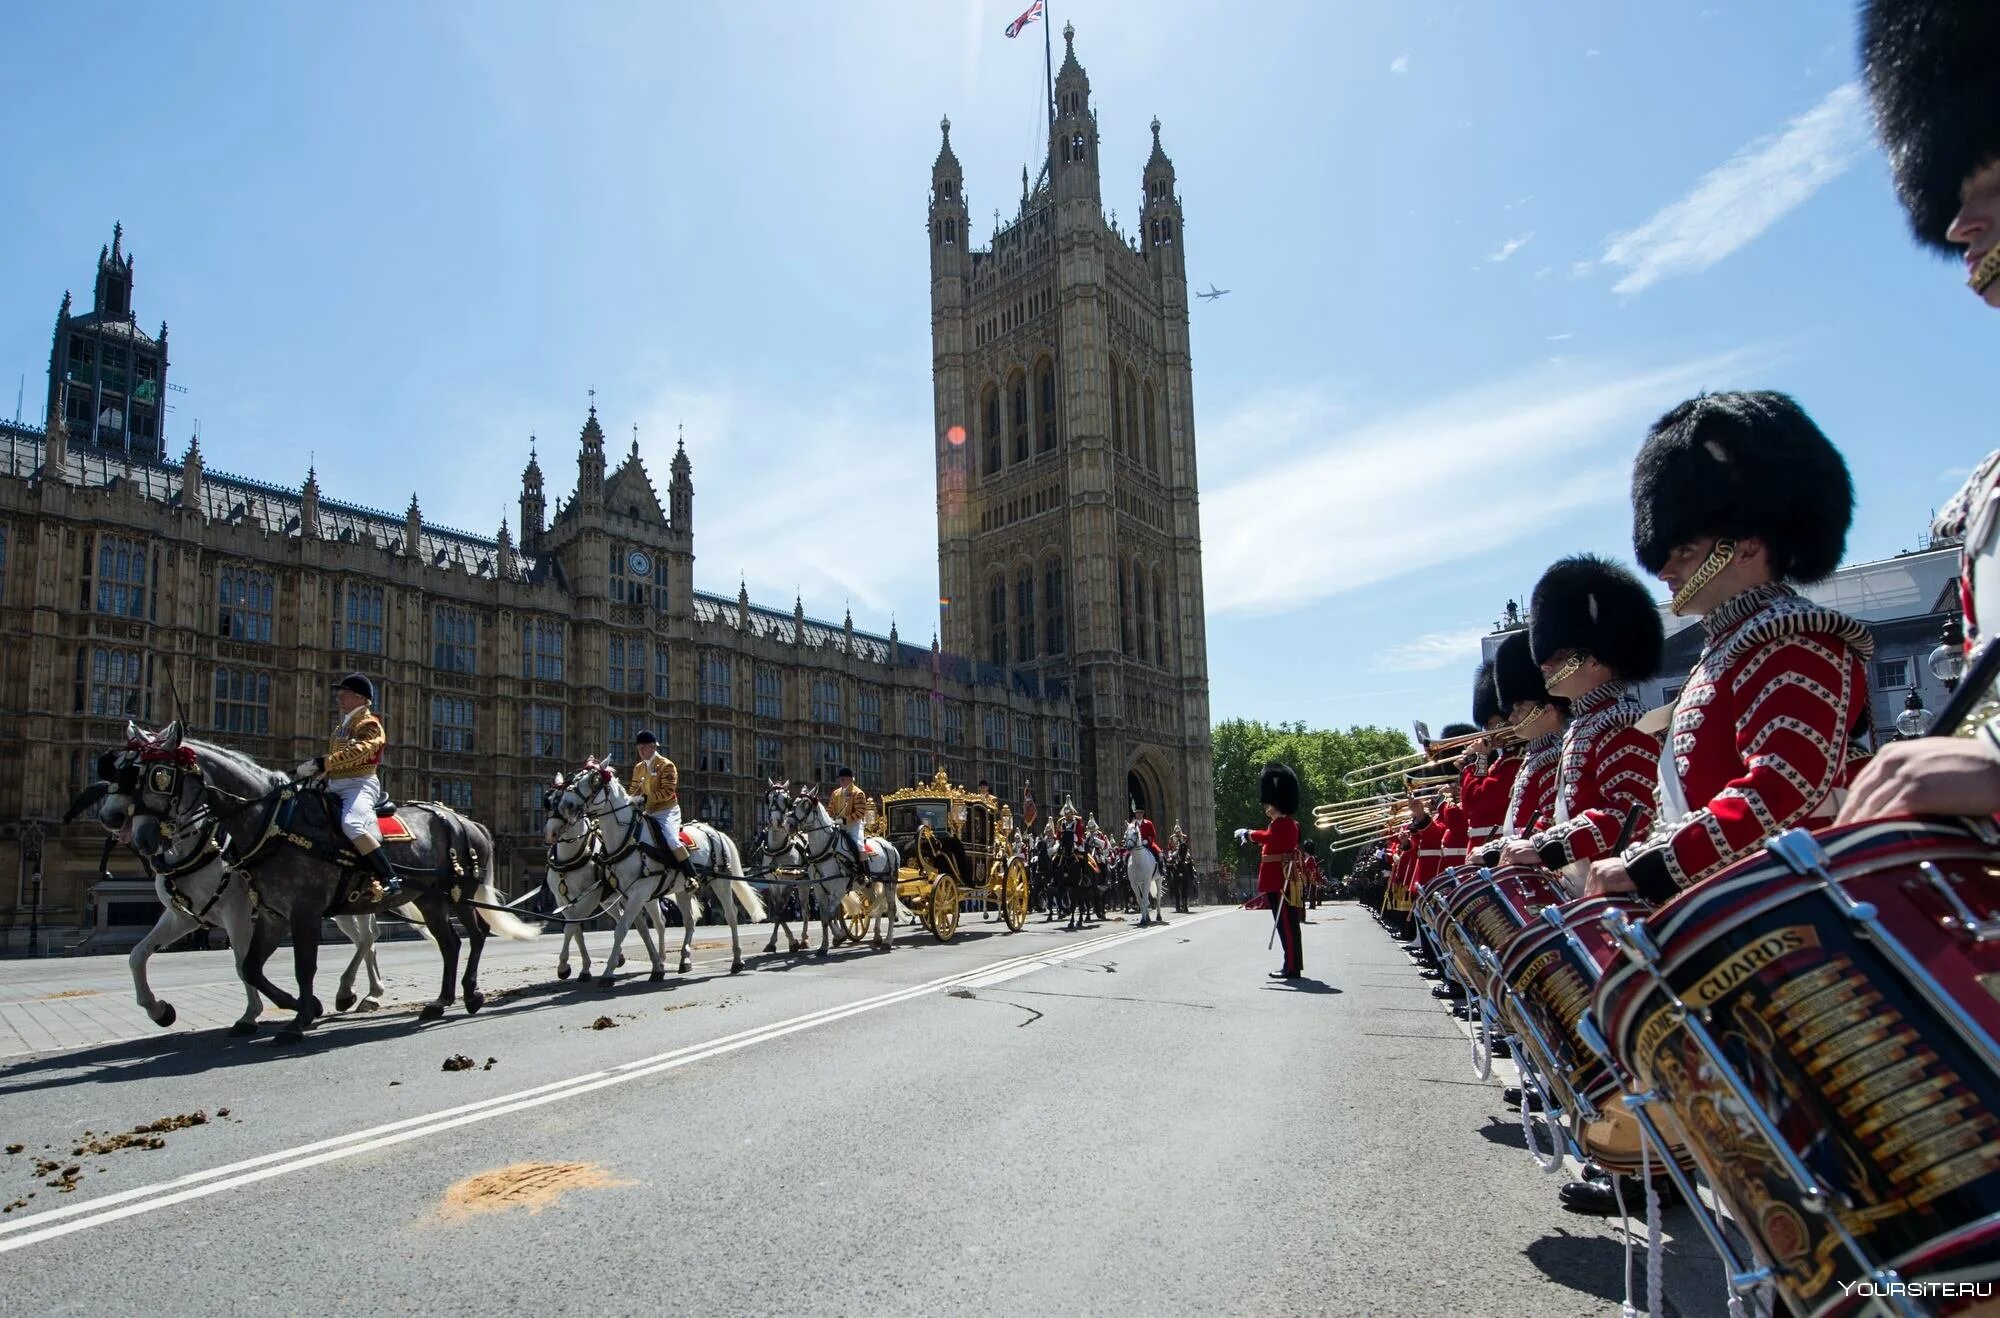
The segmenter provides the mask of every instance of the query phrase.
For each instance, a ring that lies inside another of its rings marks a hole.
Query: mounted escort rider
[[[842,766],[836,770],[836,786],[827,803],[828,814],[836,825],[838,836],[843,839],[849,859],[857,870],[866,875],[867,865],[864,850],[864,827],[873,813],[872,803],[867,793],[856,785],[855,777],[850,767]]]
[[[335,695],[343,714],[330,736],[327,753],[300,762],[293,776],[302,781],[324,777],[326,789],[341,802],[340,830],[375,873],[368,899],[371,905],[398,896],[403,884],[383,850],[376,809],[386,799],[377,772],[387,742],[383,724],[371,708],[375,690],[369,677],[351,672],[335,686]]]
[[[681,813],[678,797],[678,768],[672,760],[659,752],[657,736],[650,730],[642,730],[635,735],[635,760],[627,792],[642,802],[642,810],[652,832],[655,849],[670,858],[683,874],[692,876],[694,872],[687,848],[681,840]]]

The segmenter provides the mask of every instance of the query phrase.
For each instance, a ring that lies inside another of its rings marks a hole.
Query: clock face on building
[[[650,575],[652,568],[652,562],[650,558],[645,552],[635,550],[628,556],[628,569],[632,575],[644,577]]]

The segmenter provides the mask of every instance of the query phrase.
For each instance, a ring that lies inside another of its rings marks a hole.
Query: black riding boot
[[[372,870],[381,884],[385,897],[394,898],[401,895],[402,883],[386,855],[385,850],[380,846],[368,853],[366,858]]]

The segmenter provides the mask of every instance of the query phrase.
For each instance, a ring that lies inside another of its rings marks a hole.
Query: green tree
[[[1377,792],[1377,787],[1350,788],[1343,783],[1344,776],[1361,766],[1412,752],[1414,748],[1406,734],[1387,728],[1355,726],[1344,731],[1310,729],[1302,722],[1271,724],[1235,718],[1213,726],[1212,739],[1218,856],[1228,863],[1236,854],[1233,832],[1239,827],[1260,826],[1263,819],[1257,787],[1264,763],[1274,761],[1290,765],[1299,776],[1301,789],[1301,826],[1312,837],[1312,807]]]

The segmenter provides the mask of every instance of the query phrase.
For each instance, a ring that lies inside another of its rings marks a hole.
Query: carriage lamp
[[[1954,611],[1946,619],[1941,630],[1941,644],[1928,655],[1927,664],[1932,674],[1944,684],[1948,692],[1955,690],[1964,673],[1964,633],[1960,616]]]
[[[1917,690],[1913,686],[1906,699],[1903,710],[1895,719],[1896,729],[1902,738],[1913,739],[1921,736],[1930,725],[1932,714],[1926,709]]]

